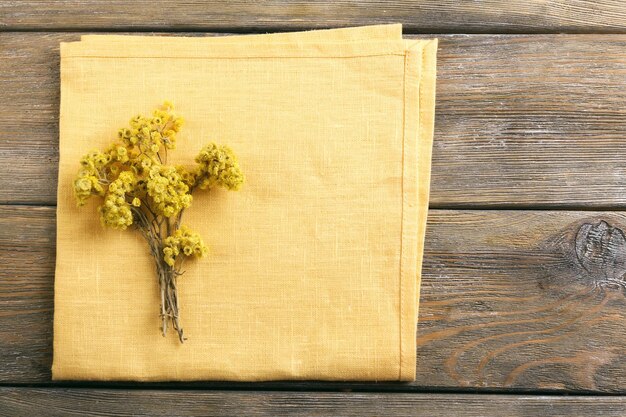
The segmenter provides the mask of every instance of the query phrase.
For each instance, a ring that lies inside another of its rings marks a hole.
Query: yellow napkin
[[[171,380],[265,380],[290,379],[361,380],[414,380],[416,365],[416,330],[421,262],[428,200],[434,109],[436,40],[402,40],[400,24],[296,33],[223,37],[165,37],[88,35],[79,42],[61,43],[60,157],[57,220],[53,379],[166,381]],[[185,211],[185,222],[201,234],[210,249],[209,257],[189,263],[179,282],[181,320],[188,340],[181,345],[175,336],[163,338],[160,333],[158,283],[146,245],[138,233],[101,228],[94,201],[77,209],[71,189],[80,156],[92,149],[105,147],[134,114],[147,113],[165,100],[171,100],[187,122],[180,135],[177,150],[169,155],[173,162],[190,163],[205,142],[228,144],[236,153],[248,181],[238,194],[214,190],[194,193],[193,206]]]

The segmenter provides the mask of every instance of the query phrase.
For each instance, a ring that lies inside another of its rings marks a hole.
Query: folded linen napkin
[[[434,111],[436,40],[402,40],[400,24],[296,33],[223,37],[165,37],[88,35],[79,42],[61,43],[60,155],[57,218],[57,255],[55,291],[53,379],[165,381],[170,380],[244,380],[309,379],[332,380],[414,380],[416,365],[416,330],[420,274],[428,199]],[[186,222],[201,234],[210,249],[210,255],[189,265],[179,284],[180,307],[187,341],[181,345],[176,338],[163,338],[159,332],[158,287],[150,257],[139,234],[100,228],[93,202],[78,210],[71,192],[80,157],[91,149],[105,147],[133,114],[146,113],[167,98],[187,120],[172,158],[188,164],[207,141],[228,144],[236,153],[248,181],[239,193],[229,194],[215,190],[194,196],[193,206],[185,212]]]

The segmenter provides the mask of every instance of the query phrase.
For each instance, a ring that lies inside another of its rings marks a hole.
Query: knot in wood
[[[575,248],[577,258],[580,264],[595,284],[608,288],[625,288],[626,284],[624,280],[626,273],[626,236],[620,228],[612,226],[602,219],[598,224],[585,223],[581,226],[576,235]]]

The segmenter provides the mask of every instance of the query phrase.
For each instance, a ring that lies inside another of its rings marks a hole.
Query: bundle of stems
[[[142,234],[148,244],[155,265],[160,291],[160,303],[161,333],[165,336],[170,323],[177,333],[181,344],[185,339],[180,320],[179,296],[177,282],[184,273],[182,266],[187,258],[204,256],[208,251],[199,234],[181,223],[184,210],[191,205],[193,192],[199,189],[203,190],[220,187],[230,190],[238,190],[245,180],[235,155],[229,147],[212,143],[205,145],[195,159],[196,164],[192,167],[168,165],[168,150],[175,149],[177,136],[183,124],[183,119],[175,114],[171,103],[167,102],[154,111],[151,117],[139,115],[130,119],[130,127],[118,130],[118,139],[103,151],[92,150],[80,159],[81,167],[73,184],[78,205],[82,207],[91,196],[101,197],[103,203],[97,208],[102,225],[123,230],[132,226]]]
[[[134,224],[148,243],[158,276],[160,292],[160,305],[161,329],[162,335],[166,336],[169,321],[177,333],[181,344],[185,339],[183,329],[180,324],[179,317],[177,278],[185,273],[182,268],[185,257],[179,257],[173,266],[164,261],[163,252],[165,238],[171,235],[173,231],[179,230],[182,210],[179,213],[175,222],[168,217],[160,216],[148,209],[148,213],[143,212],[140,208],[133,207]]]

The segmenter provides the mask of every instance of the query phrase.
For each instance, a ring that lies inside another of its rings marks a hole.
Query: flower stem
[[[183,329],[180,324],[179,317],[178,294],[178,290],[176,284],[177,271],[172,267],[159,260],[158,264],[160,269],[159,274],[160,279],[159,279],[161,299],[162,333],[165,337],[167,328],[170,323],[175,331],[177,332],[180,342],[183,343],[185,339]]]
[[[147,215],[138,209],[134,209],[134,215],[137,220],[136,225],[146,240],[150,248],[151,254],[154,260],[160,289],[160,303],[161,333],[165,337],[170,323],[177,332],[181,343],[183,343],[185,339],[179,319],[178,294],[176,283],[177,276],[180,275],[180,271],[169,265],[164,261],[162,253],[163,245],[163,234],[169,235],[172,226],[167,218],[165,218],[166,227],[156,229],[152,227],[155,219],[152,221],[148,220]],[[158,224],[162,224],[162,219],[160,219]]]

